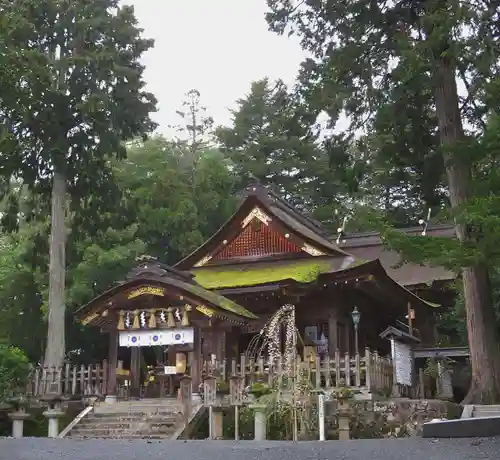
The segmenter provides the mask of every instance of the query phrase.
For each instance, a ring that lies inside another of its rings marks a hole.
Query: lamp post
[[[354,327],[355,335],[355,352],[357,356],[359,353],[358,331],[361,314],[357,308],[356,306],[355,306],[351,314]]]

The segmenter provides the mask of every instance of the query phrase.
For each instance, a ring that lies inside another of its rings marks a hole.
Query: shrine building
[[[399,254],[384,249],[379,236],[374,233],[360,234],[340,240],[326,231],[319,223],[303,214],[260,184],[249,188],[237,211],[211,238],[172,268],[148,257],[141,260],[124,281],[96,298],[77,312],[77,316],[85,325],[98,327],[109,336],[107,393],[111,400],[119,395],[120,380],[125,374],[131,394],[139,396],[142,383],[141,364],[145,350],[154,350],[154,362],[148,366],[159,371],[156,381],[169,380],[169,390],[151,385],[149,396],[172,394],[176,378],[189,372],[195,389],[201,382],[203,363],[210,360],[227,361],[246,353],[250,342],[277,310],[288,303],[294,305],[298,331],[304,340],[321,345],[320,352],[332,358],[336,352],[353,354],[367,347],[383,355],[390,354],[390,344],[379,335],[390,326],[406,326],[422,346],[434,346],[437,340],[435,323],[438,307],[452,301],[442,286],[454,279],[454,275],[442,269],[406,264],[398,266]],[[428,232],[451,237],[452,227],[442,226]],[[353,330],[353,310],[359,312],[357,343]],[[416,236],[422,230],[412,229]]]

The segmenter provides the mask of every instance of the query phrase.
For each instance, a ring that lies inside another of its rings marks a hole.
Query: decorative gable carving
[[[246,225],[238,236],[230,242],[217,253],[213,256],[212,260],[226,260],[234,258],[249,257],[260,257],[278,254],[291,253],[301,253],[302,249],[288,238],[277,231],[270,225],[259,225],[262,219],[254,218],[251,225]]]

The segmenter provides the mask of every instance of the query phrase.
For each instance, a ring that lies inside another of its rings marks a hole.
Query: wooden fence
[[[27,396],[38,397],[48,393],[59,394],[69,398],[73,397],[98,396],[105,395],[107,386],[107,361],[105,360],[102,364],[83,366],[72,366],[68,363],[61,367],[38,367],[34,369],[26,390]]]
[[[391,359],[379,356],[377,352],[372,352],[368,349],[365,349],[364,355],[357,354],[352,356],[347,353],[342,355],[337,351],[333,358],[327,357],[322,359],[318,357],[302,361],[300,357],[297,357],[297,370],[300,374],[300,379],[309,379],[311,385],[316,388],[346,387],[364,389],[372,391],[389,392],[392,386],[393,368]],[[256,360],[247,360],[245,355],[241,355],[239,359],[205,362],[203,368],[203,375],[211,374],[221,380],[226,381],[230,375],[237,374],[244,377],[246,386],[258,381],[266,381],[271,384],[277,379],[283,381],[290,372],[289,366],[283,357],[279,358],[277,363],[269,363],[263,358]]]
[[[318,357],[304,360],[297,356],[296,369],[302,381],[308,381],[313,388],[333,388],[346,387],[386,393],[392,388],[393,368],[391,360],[366,349],[363,355],[354,355],[335,353],[334,358],[326,357],[322,359]],[[68,364],[57,368],[39,367],[34,369],[26,390],[27,396],[38,397],[48,393],[55,393],[68,397],[105,396],[107,387],[108,365],[106,359],[102,364],[83,366],[72,366]],[[258,381],[272,383],[278,381],[283,384],[289,384],[290,366],[283,357],[278,358],[278,362],[270,363],[263,358],[256,360],[246,359],[246,355],[241,355],[239,359],[205,361],[202,365],[203,375],[211,374],[226,383],[231,375],[242,375],[246,386]]]

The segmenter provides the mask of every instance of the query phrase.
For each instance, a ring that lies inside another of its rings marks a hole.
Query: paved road
[[[220,441],[166,441],[86,440],[52,440],[44,438],[26,438],[21,440],[7,439],[0,440],[0,460],[157,460],[229,460],[234,458],[238,460],[403,460],[500,460],[500,438],[490,439],[429,440],[418,438],[407,439],[315,442],[290,443],[278,442],[257,443],[250,441],[236,442]]]

